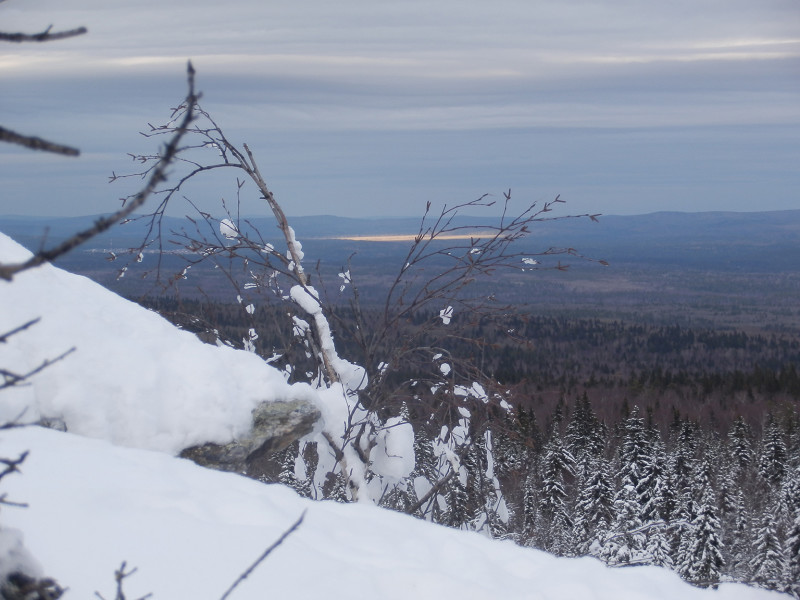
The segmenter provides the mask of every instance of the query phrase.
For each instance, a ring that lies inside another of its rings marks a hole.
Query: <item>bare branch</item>
[[[38,150],[68,156],[79,156],[80,152],[78,149],[72,147],[59,144],[34,136],[25,136],[0,126],[0,142],[5,142],[20,145],[33,150]]]
[[[119,210],[109,216],[97,219],[93,226],[74,235],[59,245],[49,250],[41,250],[25,262],[17,264],[0,264],[0,278],[10,281],[14,275],[20,272],[54,260],[70,251],[87,240],[107,230],[115,224],[126,218],[141,206],[166,178],[166,171],[179,150],[179,144],[194,118],[193,108],[198,99],[194,86],[194,69],[189,62],[187,69],[187,77],[189,90],[185,102],[187,107],[181,123],[162,152],[156,166],[152,171],[146,184],[136,195]]]
[[[6,343],[9,338],[14,335],[25,330],[39,322],[41,318],[37,318],[31,320],[16,328],[4,334],[0,334],[0,343]]]
[[[123,580],[137,572],[137,568],[136,567],[126,572],[127,562],[123,561],[119,569],[115,571],[114,575],[117,586],[115,600],[126,600],[123,588]],[[146,600],[152,596],[152,593],[149,593],[141,597],[137,600]],[[99,592],[95,591],[95,595],[101,600],[106,600]]]
[[[249,568],[242,573],[225,593],[221,596],[220,600],[226,600],[238,585],[242,582],[277,548],[295,531],[299,528],[303,521],[307,511],[305,509],[295,523],[291,526],[271,545],[263,552]]]
[[[71,353],[75,351],[75,346],[53,359],[46,359],[41,364],[30,371],[23,374],[18,374],[2,368],[0,368],[0,376],[4,379],[0,385],[0,390],[16,386],[18,386],[45,369],[62,360]]]
[[[86,27],[80,27],[70,30],[56,32],[52,32],[52,24],[44,31],[36,34],[16,33],[12,33],[0,32],[0,41],[16,43],[29,42],[46,42],[70,38],[86,34],[88,30]]]

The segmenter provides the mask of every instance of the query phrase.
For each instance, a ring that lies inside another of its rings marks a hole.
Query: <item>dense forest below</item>
[[[535,412],[540,420],[546,420],[559,402],[569,405],[583,393],[588,393],[600,418],[610,422],[637,405],[650,412],[657,425],[665,429],[678,415],[715,428],[726,428],[739,416],[759,430],[764,415],[770,410],[788,410],[800,404],[800,336],[785,332],[698,328],[609,319],[516,313],[497,320],[486,318],[472,323],[455,316],[458,334],[447,338],[447,348],[452,356],[468,361],[497,382],[498,386],[512,390],[517,404]],[[207,336],[213,331],[232,344],[241,346],[252,328],[257,331],[256,350],[266,358],[287,351],[292,325],[281,305],[260,304],[250,313],[242,305],[169,297],[142,297],[139,301],[185,328]],[[359,347],[345,336],[336,337],[342,354],[359,361]],[[404,325],[408,334],[430,321],[430,315],[420,314]],[[398,380],[414,378],[415,373],[399,371],[395,376]],[[348,307],[334,307],[332,311],[347,319]]]

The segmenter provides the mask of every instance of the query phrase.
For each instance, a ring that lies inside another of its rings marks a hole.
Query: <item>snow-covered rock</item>
[[[18,274],[12,282],[0,281],[0,335],[35,319],[41,320],[0,346],[0,366],[22,375],[74,348],[76,350],[37,374],[30,385],[5,390],[0,405],[0,423],[19,418],[28,423],[46,419],[65,423],[68,431],[121,445],[177,453],[185,448],[209,442],[223,444],[248,435],[252,425],[252,411],[262,402],[275,400],[317,402],[316,392],[307,385],[286,383],[283,374],[252,353],[204,344],[192,334],[178,329],[158,315],[124,299],[88,279],[47,265]],[[0,263],[25,260],[31,253],[0,233]]]

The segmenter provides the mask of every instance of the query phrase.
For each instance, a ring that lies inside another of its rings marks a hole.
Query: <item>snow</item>
[[[377,439],[377,445],[371,454],[373,461],[373,469],[384,477],[384,484],[394,484],[399,483],[411,474],[415,465],[415,459],[413,447],[414,443],[414,432],[412,426],[398,417],[391,417],[379,432]]]
[[[36,560],[32,557],[24,545],[24,536],[19,530],[12,528],[4,527],[0,529],[0,582],[4,581],[8,576],[16,572],[23,572],[30,576],[41,577],[44,575],[40,566]]]
[[[492,540],[478,534],[448,529],[367,505],[307,501],[281,485],[266,485],[232,474],[211,471],[161,453],[112,446],[105,442],[33,427],[1,432],[0,456],[15,455],[27,448],[32,450],[22,474],[4,480],[4,489],[11,498],[29,503],[29,509],[3,509],[3,522],[25,532],[25,545],[49,574],[70,589],[65,598],[92,598],[96,590],[111,598],[114,587],[113,572],[124,561],[139,571],[124,584],[127,597],[139,597],[152,591],[156,598],[219,598],[239,575],[306,510],[305,522],[236,589],[231,598],[242,600],[268,597],[301,599],[378,598],[389,600],[416,598],[579,600],[753,600],[785,597],[740,585],[723,584],[717,592],[690,587],[669,571],[655,567],[611,569],[592,558],[566,559]]]
[[[222,219],[219,226],[221,235],[227,239],[231,240],[239,238],[239,233],[237,227],[231,220],[227,219]]]
[[[120,298],[85,279],[48,266],[20,274],[12,283],[0,282],[0,334],[40,316],[40,323],[0,344],[0,367],[23,373],[75,346],[77,350],[37,375],[30,385],[1,392],[0,421],[15,417],[25,408],[24,420],[64,419],[69,434],[32,426],[0,431],[0,457],[13,457],[31,451],[19,474],[4,477],[0,492],[29,508],[1,507],[0,568],[22,568],[50,576],[69,589],[65,599],[115,595],[113,573],[124,561],[138,573],[124,581],[126,596],[137,598],[151,592],[158,598],[219,598],[245,569],[305,512],[304,523],[236,589],[232,598],[379,598],[386,600],[421,598],[570,600],[777,599],[780,595],[729,583],[714,591],[690,587],[669,571],[654,567],[611,569],[592,558],[564,559],[464,531],[452,530],[366,504],[312,502],[279,485],[266,485],[234,474],[212,471],[173,456],[181,447],[202,441],[231,439],[247,427],[253,405],[262,400],[302,397],[318,400],[331,431],[333,422],[368,416],[353,413],[353,396],[340,383],[324,390],[286,383],[282,374],[251,353],[201,344],[191,334],[179,331],[158,316]],[[397,418],[380,427],[375,457],[386,478],[402,479],[413,469],[413,458],[405,451],[413,442],[413,430]],[[0,233],[0,262],[22,261],[28,253]],[[447,437],[451,445],[469,436],[469,411],[463,410],[458,424]],[[293,290],[292,296],[316,319],[320,306],[306,290]],[[441,442],[434,452],[443,459],[455,461],[451,447]],[[473,386],[464,395],[481,396],[483,390]],[[358,385],[355,364],[349,380]]]
[[[35,270],[21,273],[11,282],[0,281],[0,334],[40,317],[41,321],[0,345],[0,366],[16,373],[25,373],[75,347],[76,351],[37,374],[31,385],[3,390],[0,405],[0,423],[10,421],[23,414],[22,421],[30,422],[45,418],[63,420],[70,432],[111,441],[116,444],[173,453],[202,442],[226,443],[249,430],[252,409],[262,401],[317,397],[308,385],[289,385],[282,374],[252,353],[204,344],[191,333],[179,330],[158,315],[120,297],[87,279],[47,265]],[[22,261],[29,253],[0,233],[0,262]]]

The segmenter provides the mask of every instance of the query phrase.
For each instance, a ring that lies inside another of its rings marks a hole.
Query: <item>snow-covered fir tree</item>
[[[702,493],[697,510],[696,516],[687,531],[687,540],[685,546],[685,552],[680,565],[679,572],[684,579],[700,586],[716,586],[720,579],[724,562],[722,554],[722,543],[720,535],[720,526],[714,494],[710,480],[705,476],[700,476],[698,483],[702,489]]]
[[[774,488],[780,486],[787,471],[788,465],[788,453],[782,432],[772,414],[769,414],[762,439],[758,467],[760,475]]]
[[[788,531],[785,554],[785,571],[783,581],[786,582],[786,591],[791,594],[796,598],[800,599],[800,512],[798,512]]]
[[[597,456],[591,462],[587,463],[585,471],[579,480],[579,489],[574,512],[574,534],[576,549],[579,554],[589,554],[595,543],[604,538],[608,533],[614,520],[614,490],[613,479],[610,474],[610,467],[608,462],[603,456]]]
[[[753,553],[750,562],[750,581],[758,586],[770,589],[780,589],[785,567],[785,558],[783,548],[778,536],[774,515],[766,512],[755,532]]]
[[[572,455],[564,446],[556,423],[552,430],[551,435],[543,451],[541,470],[541,488],[539,494],[539,507],[542,531],[539,533],[543,536],[542,543],[544,548],[557,553],[565,553],[568,549],[565,545],[572,527],[572,520],[569,514],[567,484],[567,478],[575,475],[575,461]]]

